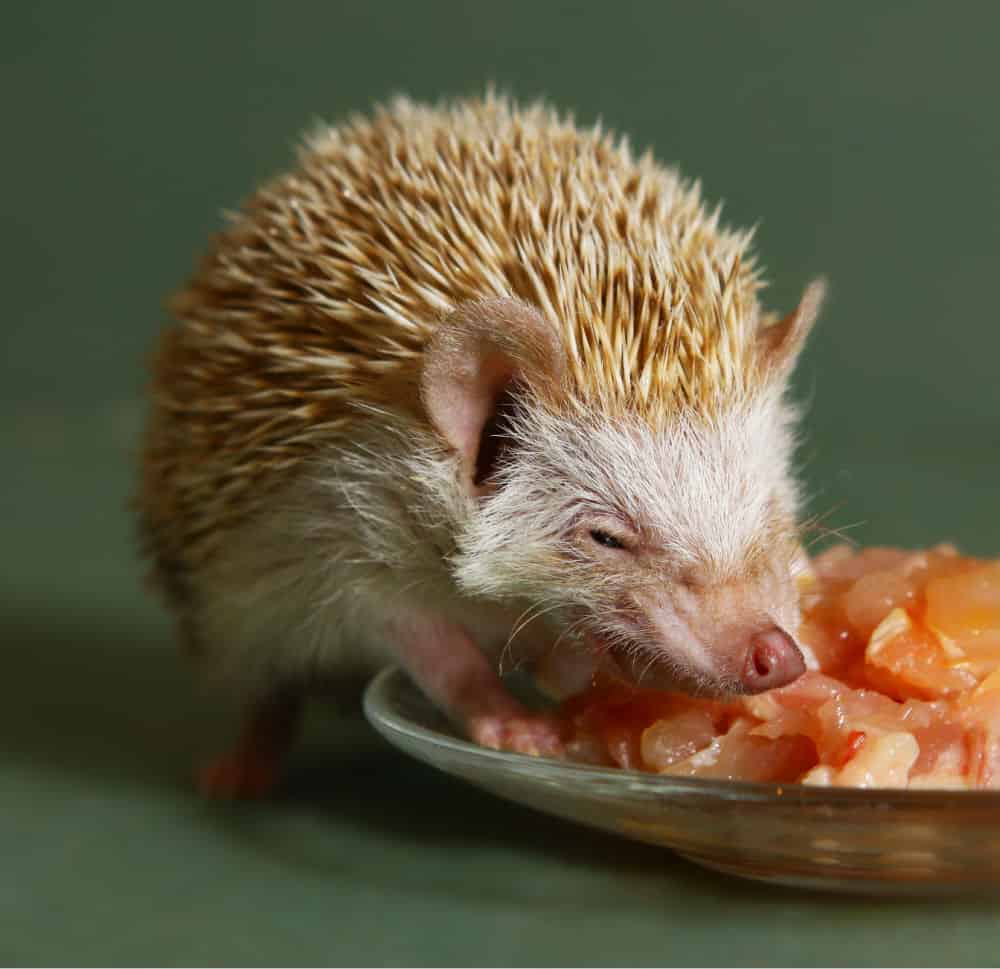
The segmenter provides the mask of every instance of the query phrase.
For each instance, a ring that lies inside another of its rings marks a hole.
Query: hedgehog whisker
[[[584,616],[576,620],[563,630],[550,647],[548,652],[550,656],[558,647],[563,640],[568,637],[575,634],[578,629],[586,626],[589,620],[588,617]]]
[[[835,528],[823,526],[816,529],[818,533],[808,542],[808,547],[811,547],[818,542],[826,538],[834,537],[838,538],[845,543],[854,546],[858,545],[856,541],[852,536],[844,534],[849,530],[864,526],[868,523],[862,519],[856,522],[843,525]]]
[[[546,607],[547,602],[551,602],[551,599],[530,605],[516,620],[512,629],[501,652],[499,662],[499,668],[500,676],[504,675],[505,659],[512,654],[512,644],[517,635],[533,621],[560,608],[561,602],[556,601],[553,605]]]

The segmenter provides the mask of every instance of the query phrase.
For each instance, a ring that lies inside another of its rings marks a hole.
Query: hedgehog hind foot
[[[217,756],[199,768],[196,781],[199,792],[206,797],[221,800],[254,799],[265,797],[274,791],[281,779],[286,758],[297,736],[301,718],[303,699],[300,694],[284,693],[257,702],[250,710],[238,740],[231,749]]]

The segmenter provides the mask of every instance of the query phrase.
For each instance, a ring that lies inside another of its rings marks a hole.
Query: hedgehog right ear
[[[524,388],[546,378],[559,377],[563,355],[554,329],[535,308],[515,299],[500,298],[462,304],[441,323],[427,347],[421,381],[421,396],[433,426],[460,458],[463,478],[470,492],[479,496],[491,490],[489,482],[502,461],[508,443],[502,435],[504,417],[513,411]]]
[[[818,316],[826,295],[827,285],[825,279],[819,278],[809,283],[795,309],[780,321],[762,329],[758,339],[764,365],[766,369],[786,376],[792,369]]]

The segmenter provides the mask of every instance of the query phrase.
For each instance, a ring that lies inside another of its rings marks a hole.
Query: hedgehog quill
[[[294,171],[261,188],[218,236],[194,277],[175,298],[155,363],[139,504],[144,545],[185,642],[209,675],[246,699],[248,722],[239,747],[206,770],[202,785],[214,793],[252,793],[274,782],[303,698],[322,680],[396,661],[477,743],[524,753],[558,755],[562,746],[556,722],[525,710],[507,693],[499,673],[503,661],[536,669],[556,690],[608,663],[633,680],[704,695],[759,692],[794,680],[806,667],[793,635],[799,620],[795,577],[808,567],[797,530],[797,487],[791,472],[795,411],[786,398],[787,380],[822,301],[823,283],[811,283],[797,307],[784,317],[764,311],[750,233],[726,229],[694,185],[600,129],[582,130],[543,104],[521,107],[493,96],[430,107],[402,100],[309,138]]]

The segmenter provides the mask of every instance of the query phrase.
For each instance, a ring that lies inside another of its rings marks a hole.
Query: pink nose
[[[749,693],[758,693],[788,684],[798,678],[806,669],[802,654],[793,639],[778,626],[773,626],[752,636],[741,678],[744,689]]]

